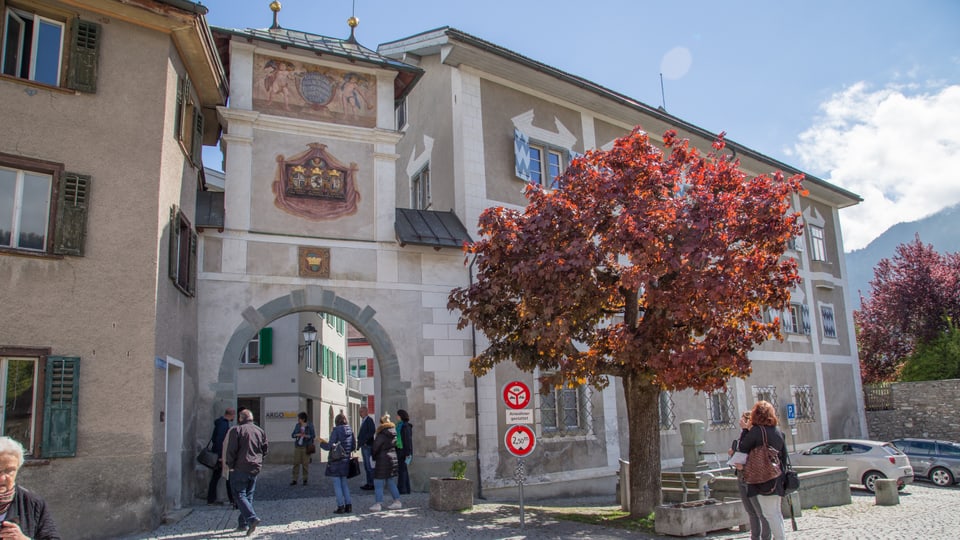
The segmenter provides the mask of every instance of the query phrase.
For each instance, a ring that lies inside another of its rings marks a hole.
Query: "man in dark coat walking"
[[[362,405],[359,409],[359,413],[362,419],[358,435],[358,444],[361,451],[366,477],[366,483],[359,489],[366,490],[374,490],[373,479],[373,469],[371,455],[371,448],[377,427],[375,421],[368,413],[368,408]]]
[[[222,456],[223,444],[231,422],[235,419],[236,413],[232,407],[228,407],[225,411],[223,415],[215,420],[213,432],[211,437],[212,445],[211,450],[219,456]],[[217,465],[212,469],[212,474],[208,488],[207,501],[208,505],[222,504],[217,499],[218,484],[222,476],[222,459],[219,459]],[[227,481],[227,497],[231,504],[234,504],[234,498]]]
[[[237,531],[246,530],[249,537],[261,521],[253,507],[253,501],[257,477],[261,470],[263,459],[268,450],[268,440],[262,429],[255,424],[252,411],[244,410],[239,414],[238,425],[229,431],[226,443],[226,463],[230,472],[230,485],[234,492],[234,496],[240,512]]]

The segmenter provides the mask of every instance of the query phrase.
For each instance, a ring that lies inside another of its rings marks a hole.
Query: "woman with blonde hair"
[[[738,450],[747,454],[756,447],[768,447],[776,450],[781,472],[773,479],[753,484],[747,477],[747,495],[760,511],[761,527],[765,521],[767,525],[761,532],[760,537],[766,539],[783,540],[785,536],[784,525],[781,509],[781,499],[783,495],[783,465],[787,460],[785,440],[781,432],[777,429],[778,421],[774,407],[769,402],[761,400],[756,403],[751,412],[750,419],[751,429],[740,439]],[[750,467],[750,459],[748,458],[746,467]]]
[[[61,540],[52,516],[48,510],[45,501],[39,496],[24,488],[16,483],[18,472],[24,461],[24,448],[17,440],[4,436],[0,436],[0,519],[3,523],[0,527],[0,538],[30,538],[40,540]]]
[[[396,480],[399,462],[396,445],[397,434],[395,424],[391,422],[390,414],[384,414],[380,420],[380,424],[377,428],[371,450],[372,458],[374,462],[374,473],[375,504],[369,508],[374,512],[381,511],[384,500],[384,485],[387,484],[393,498],[393,503],[389,505],[387,509],[398,509],[402,507]]]

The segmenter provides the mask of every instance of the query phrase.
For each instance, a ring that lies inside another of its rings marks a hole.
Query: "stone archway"
[[[376,311],[370,306],[361,307],[337,295],[334,291],[318,286],[308,286],[272,300],[256,308],[249,306],[242,312],[243,321],[234,331],[228,342],[223,354],[217,379],[212,388],[214,395],[214,410],[220,410],[237,401],[237,377],[241,352],[251,339],[263,328],[272,322],[287,315],[303,312],[324,312],[340,317],[364,334],[370,344],[377,362],[380,381],[380,402],[401,408],[407,408],[406,391],[412,384],[401,381],[397,354],[390,337],[374,317]]]

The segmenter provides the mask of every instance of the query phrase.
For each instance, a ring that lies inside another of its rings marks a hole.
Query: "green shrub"
[[[463,480],[465,477],[465,472],[467,467],[467,463],[464,460],[458,459],[451,464],[450,471],[454,479]]]

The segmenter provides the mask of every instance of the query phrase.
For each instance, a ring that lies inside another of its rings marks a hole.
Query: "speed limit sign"
[[[507,450],[515,456],[520,458],[528,456],[533,450],[536,444],[536,438],[535,434],[531,428],[525,425],[514,425],[506,431],[504,440]]]

